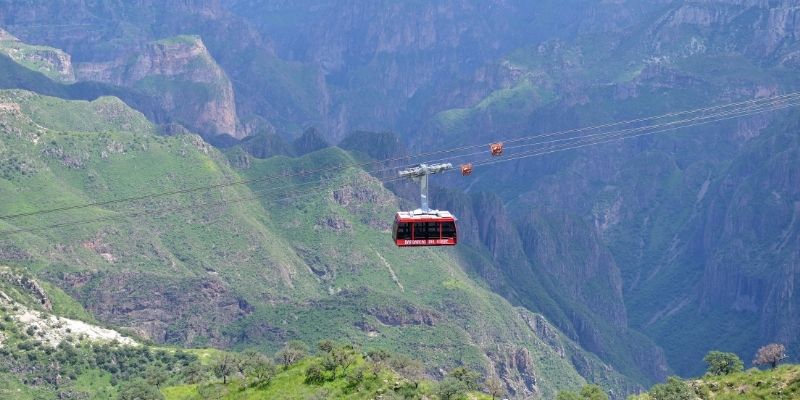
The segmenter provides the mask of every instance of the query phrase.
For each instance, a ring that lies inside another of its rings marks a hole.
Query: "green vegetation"
[[[156,388],[184,382],[199,357],[188,351],[138,346],[124,346],[114,343],[97,343],[86,340],[75,340],[69,337],[54,347],[41,340],[35,329],[20,330],[15,323],[4,322],[2,332],[4,338],[0,354],[0,373],[12,382],[20,382],[26,385],[30,391],[37,393],[36,398],[56,398],[59,394],[80,393],[115,397],[118,393],[121,399],[126,391],[140,388],[144,382]],[[13,390],[9,386],[1,390]]]
[[[708,365],[707,373],[711,375],[726,375],[743,371],[744,365],[740,358],[736,354],[716,351],[711,351],[704,357],[703,361],[707,363]]]
[[[703,378],[684,380],[677,377],[669,377],[666,382],[654,385],[648,392],[638,395],[629,397],[629,400],[717,400],[782,399],[794,399],[800,397],[800,365],[785,365],[764,370],[753,368],[742,372],[741,362],[734,354],[712,351],[704,359],[709,365],[709,371]]]
[[[260,399],[264,398],[305,399],[318,397],[328,399],[373,399],[379,396],[392,399],[416,399],[426,396],[430,398],[448,384],[438,383],[415,376],[410,376],[400,368],[405,368],[402,356],[389,356],[380,360],[376,360],[361,352],[352,352],[352,359],[333,361],[327,353],[298,360],[286,368],[279,368],[269,381],[257,383],[246,374],[234,374],[226,383],[215,381],[185,385],[166,387],[162,391],[166,399],[184,400],[205,398],[206,394],[213,393],[216,398],[227,399]],[[474,399],[489,399],[488,394],[461,389],[457,393],[458,397],[448,397],[461,399],[468,394]],[[346,346],[333,348],[333,351],[348,351]]]
[[[608,396],[600,386],[594,385],[585,385],[579,392],[565,391],[559,392],[555,400],[608,400]]]
[[[0,40],[0,53],[5,54],[19,64],[32,71],[38,72],[55,81],[62,82],[69,82],[74,80],[72,67],[69,61],[69,56],[61,50],[46,46],[31,45],[20,41],[15,38],[7,37]]]
[[[401,356],[391,355],[382,351],[362,353],[351,346],[334,345],[329,352],[318,356],[297,358],[283,368],[276,368],[271,359],[255,351],[239,353],[217,353],[211,357],[200,357],[201,350],[187,350],[93,343],[87,340],[76,342],[66,340],[54,348],[41,343],[5,323],[2,332],[5,338],[0,354],[0,367],[5,384],[0,390],[8,392],[17,390],[17,381],[27,386],[22,392],[36,398],[55,398],[65,394],[124,399],[201,399],[211,392],[225,398],[272,398],[303,399],[322,391],[330,399],[371,399],[377,395],[392,393],[398,398],[417,398],[425,394],[450,392],[450,379],[438,384],[422,378],[422,365]],[[452,374],[460,384],[453,394],[442,398],[452,399],[480,389],[475,383],[481,377],[472,372],[457,368]]]
[[[288,342],[272,357],[251,349],[236,353],[200,349],[192,350],[97,341],[82,334],[62,336],[58,345],[51,341],[50,332],[43,332],[34,324],[27,325],[14,313],[24,305],[3,298],[0,319],[0,375],[3,379],[0,394],[15,393],[14,398],[54,399],[69,396],[128,400],[161,399],[206,399],[209,395],[228,399],[251,398],[274,398],[303,399],[320,394],[329,399],[372,399],[379,395],[402,399],[416,399],[436,393],[445,393],[442,399],[461,399],[469,393],[472,399],[489,398],[477,391],[483,390],[480,374],[461,367],[454,369],[445,381],[438,384],[426,378],[423,363],[379,349],[363,351],[352,345],[343,345],[330,340],[319,341],[314,355],[308,356],[309,346],[297,340]],[[40,292],[23,293],[15,292],[15,298],[36,298]],[[496,394],[500,390],[487,385],[486,390]],[[9,292],[13,285],[3,287],[3,293]],[[24,282],[22,287],[32,287]]]
[[[159,342],[192,347],[215,345],[277,353],[283,343],[296,338],[310,344],[331,337],[366,348],[413,356],[425,360],[425,373],[464,367],[490,376],[488,358],[510,372],[504,379],[515,383],[517,390],[532,390],[523,383],[536,376],[536,389],[544,396],[554,396],[557,389],[578,387],[586,382],[560,352],[565,347],[584,362],[599,366],[600,362],[541,320],[554,334],[544,342],[525,320],[539,317],[516,308],[469,277],[459,265],[458,254],[449,249],[420,249],[411,253],[395,247],[387,237],[387,226],[398,206],[397,199],[376,180],[358,168],[342,168],[355,162],[351,155],[337,148],[326,148],[297,158],[275,157],[263,160],[246,157],[234,170],[224,155],[193,135],[159,137],[143,116],[106,97],[92,102],[68,101],[21,91],[0,91],[0,103],[7,104],[0,139],[0,188],[4,196],[0,214],[7,215],[245,179],[252,183],[119,204],[108,204],[0,221],[2,231],[67,221],[106,218],[96,222],[0,237],[0,251],[5,263],[28,271],[63,298],[54,308],[76,318],[101,321],[146,335]],[[323,363],[320,370],[338,382],[351,374],[355,366],[332,370]],[[599,378],[612,387],[624,381],[614,372]],[[234,376],[226,367],[216,372],[223,382]],[[91,315],[62,297],[69,295],[84,305]],[[528,369],[511,368],[511,363],[525,362]],[[166,208],[173,211],[150,215],[151,211]],[[326,171],[315,175],[300,174],[312,170]]]
[[[693,400],[699,398],[704,400],[715,399],[723,400],[776,399],[796,399],[800,393],[800,365],[784,365],[774,369],[764,370],[752,369],[720,376],[708,375],[702,378],[684,381],[672,376],[667,383],[655,385],[649,392],[636,396],[631,396],[628,400]]]

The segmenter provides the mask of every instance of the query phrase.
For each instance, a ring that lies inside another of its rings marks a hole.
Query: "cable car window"
[[[411,224],[406,222],[395,222],[395,240],[411,240]]]
[[[440,237],[440,228],[439,230],[440,223],[436,222],[427,222],[425,223],[426,227],[426,237],[429,239],[439,239]]]
[[[416,222],[413,224],[414,228],[414,239],[417,240],[421,240],[426,239],[426,228],[425,223],[421,222]]]
[[[442,225],[442,237],[445,238],[455,238],[456,236],[456,229],[455,222],[443,222]]]

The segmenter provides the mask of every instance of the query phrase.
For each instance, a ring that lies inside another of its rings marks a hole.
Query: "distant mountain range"
[[[374,327],[382,345],[417,352],[412,342],[436,343],[465,353],[430,351],[424,355],[444,366],[462,361],[497,371],[519,393],[543,395],[585,379],[625,390],[663,380],[670,373],[696,375],[707,350],[735,351],[746,360],[763,344],[775,341],[798,347],[798,297],[793,291],[800,262],[800,154],[797,110],[760,114],[712,125],[528,159],[476,171],[471,177],[440,180],[433,201],[460,216],[464,244],[452,253],[421,252],[415,261],[384,246],[385,221],[414,191],[402,186],[346,194],[355,204],[335,196],[297,204],[266,199],[259,208],[238,205],[228,210],[198,210],[153,221],[130,220],[110,227],[88,225],[79,233],[39,233],[0,239],[0,263],[28,266],[75,297],[99,320],[120,326],[138,326],[155,341],[239,347],[250,342],[272,348],[291,337],[317,338],[319,325],[361,341]],[[15,199],[0,207],[4,214],[42,207],[43,200],[81,203],[196,182],[213,182],[348,162],[354,157],[382,158],[606,123],[791,92],[800,89],[800,7],[789,1],[489,1],[403,2],[213,0],[190,2],[9,2],[0,9],[1,88],[26,90],[71,101],[58,100],[21,91],[3,92],[10,109],[3,144],[3,195]],[[33,144],[29,126],[39,124],[53,141]],[[159,200],[159,205],[188,205],[201,199],[194,196]],[[120,211],[87,208],[75,217]],[[101,95],[116,96],[143,115],[108,97],[85,104]],[[553,325],[539,325],[529,312],[540,314]],[[418,281],[432,267],[438,279]],[[486,345],[499,340],[504,351]],[[342,250],[341,234],[351,238]]]

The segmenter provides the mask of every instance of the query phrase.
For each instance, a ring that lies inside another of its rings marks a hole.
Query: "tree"
[[[235,356],[233,362],[235,368],[242,376],[246,377],[250,371],[252,366],[261,355],[254,350],[247,350],[242,353]]]
[[[273,362],[265,355],[254,350],[248,350],[239,355],[234,358],[234,365],[237,371],[245,378],[245,382],[252,378],[252,386],[261,386],[268,385],[275,374],[275,368]]]
[[[559,391],[556,397],[556,400],[582,400],[580,395],[576,392],[572,391]]]
[[[492,400],[494,400],[498,397],[502,396],[506,394],[506,389],[504,384],[497,376],[492,376],[486,380],[485,384],[487,392],[492,396]]]
[[[449,375],[462,382],[467,389],[471,391],[478,390],[481,377],[479,373],[475,372],[463,367],[457,367]]]
[[[150,365],[145,371],[145,378],[147,383],[154,386],[160,390],[161,385],[165,383],[168,377],[164,370],[154,365]]]
[[[436,393],[441,400],[452,400],[462,396],[466,393],[468,389],[464,383],[460,380],[452,376],[448,376],[441,382],[439,384],[436,389]]]
[[[326,339],[321,341],[320,341],[317,346],[319,350],[325,353],[331,353],[336,346],[336,343],[331,340]]]
[[[287,370],[290,366],[306,356],[308,352],[308,346],[300,341],[294,340],[289,342],[277,353],[276,357],[283,366]]]
[[[305,375],[305,382],[311,384],[322,384],[325,380],[322,367],[317,363],[313,363],[306,368]]]
[[[667,383],[654,385],[648,393],[653,400],[694,400],[696,396],[692,389],[684,382],[676,377],[672,376],[668,378]]]
[[[348,388],[353,388],[357,387],[363,383],[364,381],[366,373],[366,368],[364,365],[360,365],[352,370],[349,374],[346,375],[346,380]]]
[[[324,371],[331,372],[333,381],[336,379],[336,371],[339,365],[332,354],[329,354],[322,358],[321,363],[321,367]]]
[[[368,351],[366,358],[370,363],[370,369],[376,379],[380,373],[383,369],[385,364],[390,358],[391,354],[384,350],[381,349],[377,350],[372,350]]]
[[[207,368],[197,361],[194,361],[187,366],[183,371],[184,378],[187,383],[192,384],[196,384],[202,382],[207,378],[208,372]]]
[[[424,373],[424,368],[421,363],[406,356],[402,355],[398,355],[393,357],[389,360],[389,364],[392,368],[395,371],[404,378],[410,381],[414,384],[414,389],[418,388],[419,382],[422,378]]]
[[[331,354],[335,362],[338,366],[342,368],[342,372],[346,373],[349,367],[355,363],[356,359],[355,349],[349,345],[346,345],[334,348]]]
[[[558,393],[556,400],[608,400],[608,396],[600,386],[592,384],[582,386],[580,392],[570,391],[562,391]]]
[[[222,358],[218,359],[213,366],[213,371],[216,377],[223,379],[223,384],[227,384],[227,377],[235,371],[234,357],[226,353]]]
[[[164,398],[163,394],[155,387],[140,379],[139,379],[123,384],[118,393],[118,400],[163,400]]]
[[[254,379],[253,386],[265,386],[269,385],[276,372],[274,365],[270,359],[262,356],[257,359],[251,367],[252,369],[249,374]]]
[[[756,365],[770,365],[772,369],[776,368],[778,363],[787,358],[784,345],[780,344],[772,343],[758,349],[753,364]]]
[[[608,396],[600,386],[593,384],[590,384],[583,386],[580,392],[581,397],[586,400],[608,400]]]
[[[716,351],[710,351],[703,359],[708,365],[707,373],[711,375],[725,375],[743,371],[744,365],[740,358],[736,354]]]
[[[385,350],[381,349],[376,350],[369,350],[367,354],[367,358],[371,361],[377,363],[382,363],[388,360],[391,356],[391,354]]]

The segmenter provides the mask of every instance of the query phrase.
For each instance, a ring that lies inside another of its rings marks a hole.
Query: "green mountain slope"
[[[251,349],[242,353],[233,353],[210,349],[194,349],[186,350],[143,343],[91,322],[91,317],[80,305],[59,289],[34,278],[21,270],[0,266],[0,390],[0,398],[19,399],[55,399],[67,397],[90,398],[159,398],[159,392],[168,399],[233,398],[293,398],[304,399],[315,395],[338,399],[355,398],[371,398],[384,393],[410,397],[429,396],[439,391],[439,385],[423,377],[423,364],[407,357],[371,350],[363,353],[357,349],[331,342],[328,350],[315,349],[311,355],[306,352],[297,353],[296,359],[284,365],[277,353],[274,358]],[[462,393],[478,390],[481,386],[480,375],[463,370],[464,374],[453,371]],[[314,367],[323,367],[313,380],[307,378]],[[472,398],[488,398],[486,394],[472,393]],[[294,344],[298,349],[306,344]]]
[[[61,212],[2,219],[0,226],[5,232],[72,221],[104,218],[96,222],[0,235],[0,258],[6,263],[23,267],[73,295],[97,320],[132,331],[156,342],[199,346],[252,347],[273,351],[288,340],[298,338],[310,343],[329,338],[410,354],[424,361],[434,376],[461,364],[499,377],[519,396],[550,397],[557,389],[576,387],[585,380],[572,365],[579,363],[585,377],[623,392],[634,385],[557,332],[545,319],[513,306],[481,286],[463,272],[457,253],[446,249],[399,250],[389,241],[388,225],[398,201],[373,178],[357,168],[335,169],[354,162],[348,154],[334,147],[293,159],[278,156],[264,160],[236,157],[235,170],[225,156],[194,135],[156,136],[154,127],[141,115],[114,98],[102,98],[92,102],[63,100],[18,90],[0,92],[0,110],[3,114],[0,154],[2,203],[0,214],[8,215],[246,179],[252,183],[130,202],[103,204]],[[313,175],[296,175],[318,169],[330,171]],[[241,201],[260,195],[259,201]]]

